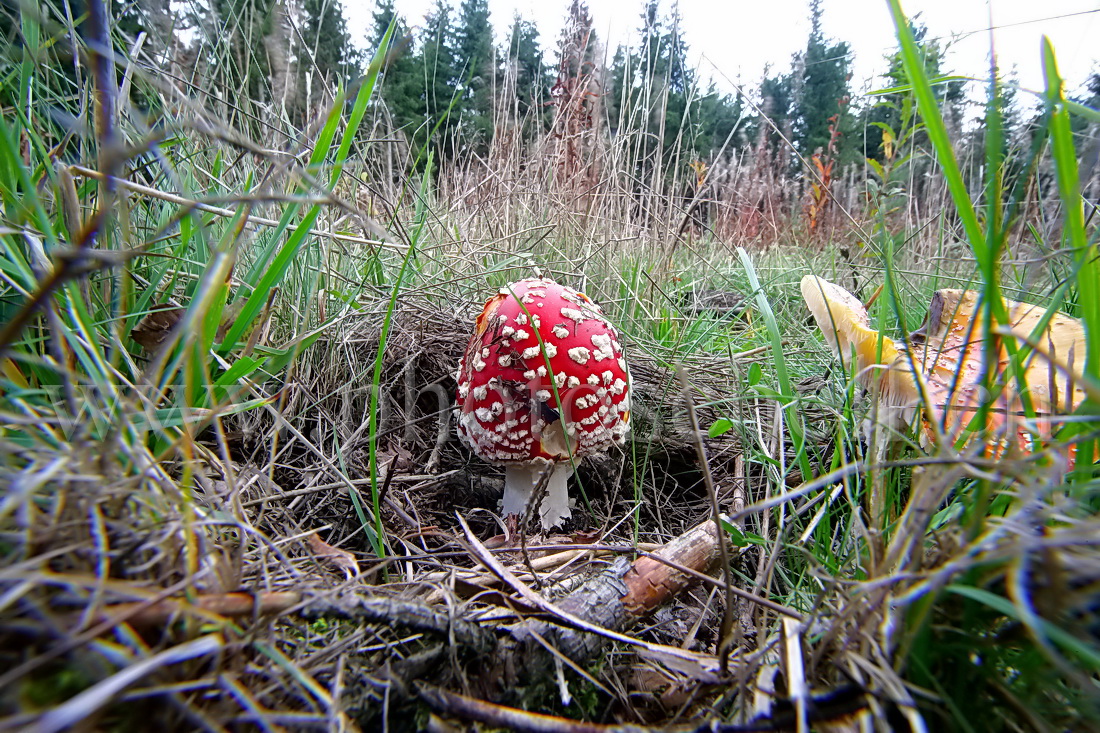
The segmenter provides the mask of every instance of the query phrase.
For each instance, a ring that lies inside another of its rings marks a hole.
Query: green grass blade
[[[223,340],[223,351],[227,351],[236,345],[267,303],[271,290],[284,280],[287,271],[309,237],[310,231],[321,213],[321,205],[314,205],[307,213],[275,257],[270,267],[260,276],[239,315]],[[363,118],[385,58],[392,31],[392,26],[377,49],[369,70],[361,85],[340,145],[337,151],[329,186],[335,186]],[[319,135],[310,159],[310,167],[316,167],[328,158],[339,123],[342,118],[347,93],[340,93],[334,101],[325,125]],[[293,204],[281,219],[274,236],[279,236],[289,223],[296,208]],[[258,263],[249,274],[255,274],[262,265]]]
[[[739,247],[737,252],[749,280],[750,286],[756,298],[758,308],[764,320],[769,337],[773,362],[775,365],[778,385],[781,396],[780,402],[786,416],[786,422],[796,453],[796,458],[804,481],[812,480],[813,472],[806,451],[804,431],[785,359],[783,348],[783,335],[767,297],[761,285],[750,256],[744,248]]]
[[[914,37],[910,25],[901,8],[900,0],[888,0],[896,29],[904,68],[910,82],[930,140],[936,151],[941,171],[957,209],[966,234],[980,260],[988,259],[988,252],[978,250],[986,247],[983,232],[953,150],[942,115],[925,68],[920,50]]]

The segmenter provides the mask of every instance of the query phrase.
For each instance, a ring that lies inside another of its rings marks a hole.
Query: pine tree
[[[620,126],[629,127],[631,113],[636,97],[634,85],[634,77],[637,69],[636,58],[627,47],[620,45],[616,49],[608,75],[607,89],[604,99],[605,114],[610,132],[615,135],[619,130]]]
[[[663,52],[666,62],[668,83],[670,91],[686,96],[694,84],[695,78],[695,70],[690,67],[688,59],[688,47],[681,31],[682,19],[677,2],[673,7],[667,22],[667,28],[661,40]]]
[[[415,136],[416,130],[424,124],[425,115],[423,79],[419,73],[418,62],[412,51],[412,36],[403,17],[396,12],[393,0],[380,0],[373,18],[373,26],[369,41],[371,49],[378,48],[392,25],[393,32],[390,38],[386,63],[382,70],[380,91],[395,125],[411,136]]]
[[[741,120],[743,108],[740,98],[736,95],[720,94],[713,81],[709,85],[707,91],[698,98],[698,131],[696,145],[698,156],[705,159],[710,159],[718,155],[719,151],[733,132]],[[734,135],[726,149],[727,153],[744,145],[744,135]]]
[[[471,145],[480,153],[486,152],[492,132],[492,105],[493,83],[496,76],[496,64],[488,4],[488,0],[462,0],[456,37],[456,59],[462,71],[461,79],[468,81],[459,118],[465,143]]]
[[[434,138],[438,150],[445,157],[449,157],[454,148],[454,135],[461,106],[460,100],[455,100],[458,75],[455,56],[455,35],[450,15],[450,6],[443,0],[437,0],[435,6],[427,16],[419,38],[420,46],[417,74],[423,107],[423,124],[415,136],[418,151],[428,140],[428,136],[435,132]]]
[[[641,24],[639,29],[640,47],[638,58],[639,62],[639,74],[644,83],[663,75],[664,68],[661,47],[662,25],[659,14],[659,0],[648,0],[642,11]]]
[[[349,80],[361,72],[361,55],[353,46],[346,25],[343,6],[340,0],[301,0],[304,19],[301,31],[305,47],[302,74],[312,74],[316,80],[332,88],[340,82],[346,85]]]
[[[899,91],[880,95],[876,104],[864,113],[861,127],[865,130],[863,156],[882,162],[891,146],[911,133],[916,123],[914,102],[911,91]],[[965,96],[962,83],[957,81],[934,84],[933,93],[948,125],[957,130],[961,127],[962,105]],[[943,76],[943,51],[934,40],[926,40],[927,27],[910,19],[910,26],[924,62],[925,72],[929,78],[934,79]],[[899,52],[895,52],[888,57],[889,66],[886,75],[888,87],[908,87],[909,81]],[[924,147],[927,141],[923,133],[917,133],[910,143]]]
[[[639,30],[640,44],[637,60],[639,86],[638,99],[645,112],[645,117],[640,120],[646,134],[642,138],[639,153],[637,177],[639,181],[651,182],[654,171],[660,167],[660,158],[668,131],[659,139],[664,120],[664,95],[667,88],[666,73],[666,60],[662,50],[663,25],[660,18],[658,0],[649,0],[643,8]]]
[[[688,47],[682,33],[682,22],[678,4],[674,4],[668,17],[662,17],[658,0],[649,0],[643,9],[639,31],[641,45],[637,58],[640,100],[649,108],[648,129],[651,134],[660,135],[659,148],[670,156],[677,156],[681,159],[698,157],[703,152],[697,149],[697,136],[701,131],[698,125],[698,100],[693,100],[696,72],[688,62]],[[659,145],[650,136],[644,143],[644,158],[656,164],[654,155]]]
[[[542,49],[539,44],[539,34],[536,24],[522,19],[517,13],[509,31],[507,51],[507,63],[514,68],[515,80],[515,98],[519,117],[527,117],[533,110],[541,117],[540,107],[547,96],[550,84],[548,70],[545,65]]]
[[[667,91],[664,114],[665,150],[672,150],[679,140],[683,156],[694,157],[699,153],[696,147],[696,121],[697,104],[688,105],[695,82],[695,71],[690,67],[687,56],[688,48],[682,33],[682,20],[678,4],[674,4],[661,40],[665,84]]]
[[[763,136],[767,150],[774,155],[782,153],[787,145],[783,138],[789,140],[792,135],[792,110],[793,106],[792,79],[791,74],[778,74],[774,76],[766,76],[760,85],[759,94],[760,98],[759,107],[763,116],[755,121],[754,130],[756,137]]]
[[[821,0],[811,0],[811,31],[805,52],[801,59],[802,77],[793,117],[793,129],[798,150],[807,159],[819,150],[828,152],[834,131],[846,132],[850,129],[848,104],[850,91],[849,46],[845,42],[827,43],[821,25],[822,13]]]
[[[272,91],[272,66],[268,51],[268,39],[278,34],[283,25],[278,13],[285,13],[285,8],[279,0],[211,0],[199,25],[205,36],[204,41],[212,50],[212,84],[227,104],[232,116],[240,114],[241,118],[232,122],[258,136],[262,134],[264,127],[257,121],[265,115],[256,107],[268,107],[274,99]]]

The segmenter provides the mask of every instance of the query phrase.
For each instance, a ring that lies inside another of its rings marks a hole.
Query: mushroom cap
[[[616,330],[605,319],[599,306],[580,292],[545,278],[530,278],[503,288],[486,303],[458,368],[457,408],[459,433],[482,459],[498,464],[535,461],[555,461],[602,452],[611,445],[624,442],[629,427],[631,379]]]
[[[892,409],[896,409],[900,415],[891,427],[901,427],[911,421],[913,408],[920,398],[920,391],[904,352],[904,344],[900,345],[873,328],[865,307],[855,296],[839,286],[815,276],[807,275],[801,281],[801,289],[804,299],[825,339],[847,368],[855,367],[856,380],[866,389],[878,389],[880,398]]]
[[[1080,321],[1061,313],[1052,314],[1048,324],[1033,337],[1034,330],[1048,310],[1044,307],[1005,299],[1004,304],[1010,323],[1008,328],[1000,328],[1002,338],[993,354],[996,379],[1006,384],[993,402],[986,420],[986,432],[1003,442],[1015,432],[1019,447],[1026,452],[1033,451],[1037,442],[1051,439],[1056,427],[1052,415],[1072,413],[1087,395],[1080,385],[1086,346],[1084,328]],[[975,430],[970,424],[979,411],[986,393],[982,385],[983,365],[988,356],[985,340],[984,312],[980,307],[981,293],[973,290],[944,289],[934,293],[925,324],[913,334],[913,349],[927,385],[934,412],[946,434],[954,440]],[[1026,358],[1022,377],[1035,418],[1026,422],[1019,381],[1008,375],[1011,359],[1003,341],[1015,336],[1017,350],[1030,339],[1041,348]]]
[[[929,400],[929,414],[952,443],[982,432],[995,455],[1001,455],[1013,434],[1020,449],[1031,453],[1039,442],[1051,439],[1054,429],[1053,415],[1072,413],[1086,396],[1080,385],[1086,342],[1081,322],[1062,313],[1053,313],[1046,327],[1032,336],[1047,311],[1046,307],[1008,300],[1004,302],[1011,326],[1000,329],[1003,340],[1015,336],[1018,349],[1029,339],[1041,347],[1027,358],[1023,377],[1036,418],[1026,421],[1018,381],[1006,375],[1011,362],[1003,341],[997,344],[994,368],[997,380],[1006,383],[990,406],[984,427],[970,425],[987,397],[982,385],[986,350],[979,291],[945,289],[934,293],[924,325],[912,334],[911,357],[904,346],[875,332],[861,302],[842,288],[812,275],[804,277],[801,284],[803,296],[825,338],[847,366],[853,353],[860,383],[873,389],[898,424],[910,424],[920,407],[922,387]],[[924,423],[926,437],[932,437],[931,424]],[[1075,459],[1071,446],[1068,460]]]

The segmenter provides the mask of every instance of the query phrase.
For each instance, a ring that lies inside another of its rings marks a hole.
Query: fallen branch
[[[297,592],[268,592],[255,594],[243,592],[197,596],[193,601],[172,598],[155,601],[142,601],[111,604],[106,607],[103,614],[97,621],[101,622],[126,623],[136,627],[148,628],[166,625],[176,618],[187,615],[209,622],[223,621],[227,618],[282,614],[301,603],[303,598],[302,594]]]
[[[154,602],[133,602],[109,605],[101,619],[145,628],[163,626],[183,615],[195,616],[207,622],[250,616],[266,616],[283,614],[297,608],[299,615],[307,619],[330,617],[368,620],[389,625],[400,625],[416,631],[431,633],[445,639],[453,638],[456,643],[476,653],[489,653],[494,645],[493,633],[473,622],[438,611],[424,604],[350,591],[329,596],[310,596],[301,592],[233,593],[202,596],[191,602],[181,599],[167,599]]]
[[[696,581],[695,575],[711,569],[719,556],[717,534],[714,521],[708,520],[648,556],[630,565],[624,557],[617,558],[605,570],[559,601],[551,603],[525,585],[492,554],[473,534],[460,515],[470,553],[525,602],[550,615],[554,623],[525,618],[510,628],[510,637],[501,641],[494,681],[504,689],[548,678],[556,667],[556,656],[548,650],[549,645],[573,662],[582,665],[595,658],[608,640],[627,644],[663,659],[681,659],[692,665],[698,665],[699,655],[681,648],[652,643],[619,632],[665,603]]]

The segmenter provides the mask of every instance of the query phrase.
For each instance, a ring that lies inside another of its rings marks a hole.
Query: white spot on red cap
[[[580,409],[586,409],[593,406],[597,403],[599,398],[593,394],[586,394],[579,397],[575,400],[576,407]]]
[[[579,324],[585,321],[586,317],[583,312],[577,309],[566,307],[560,309],[561,315],[574,321]]]
[[[591,340],[596,349],[594,353],[594,357],[597,362],[605,359],[615,359],[615,354],[612,345],[611,337],[607,334],[596,333],[591,336]]]

